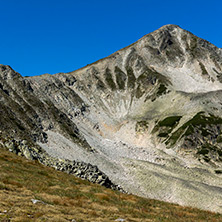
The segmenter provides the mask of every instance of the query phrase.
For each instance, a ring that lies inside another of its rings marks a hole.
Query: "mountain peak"
[[[17,77],[21,77],[21,75],[13,70],[9,65],[6,65],[0,64],[0,77],[1,77],[6,80],[7,79],[11,79]]]
[[[173,24],[168,24],[166,25],[165,25],[159,28],[160,29],[173,29],[178,28],[176,29],[181,29],[181,27],[177,25]]]
[[[164,75],[172,83],[172,87],[176,90],[189,93],[192,92],[205,92],[218,90],[222,90],[222,73],[222,63],[221,50],[209,42],[196,36],[190,32],[181,28],[180,26],[172,24],[167,24],[152,32],[146,35],[134,43],[120,50],[105,58],[86,66],[79,70],[73,72],[78,73],[82,69],[81,73],[91,68],[102,69],[106,70],[107,67],[115,73],[114,68],[116,66],[127,73],[127,67],[133,67],[135,78],[139,77],[148,67]]]
[[[182,29],[180,26],[172,24],[169,24],[165,25],[154,31],[146,35],[160,33],[173,33],[171,34],[175,33],[175,35],[178,31],[182,31],[186,32],[186,30]]]

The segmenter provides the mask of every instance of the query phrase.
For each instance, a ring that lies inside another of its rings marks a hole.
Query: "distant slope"
[[[131,195],[122,194],[85,181],[63,173],[55,171],[51,168],[45,167],[36,162],[30,161],[16,155],[7,151],[1,147],[0,154],[0,221],[5,222],[15,221],[28,222],[32,221],[63,222],[74,221],[78,222],[95,221],[105,222],[114,221],[118,219],[124,219],[124,221],[138,222],[155,221],[183,222],[188,221],[199,222],[212,221],[210,222],[222,221],[222,215],[196,209],[192,208],[184,207],[159,201],[146,199]],[[36,199],[40,202],[33,203]]]

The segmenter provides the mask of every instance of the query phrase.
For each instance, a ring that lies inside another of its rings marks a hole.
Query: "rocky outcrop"
[[[0,142],[2,146],[6,148],[10,151],[20,156],[24,156],[26,158],[30,160],[36,160],[44,165],[55,168],[56,170],[64,172],[71,174],[75,176],[106,187],[123,192],[125,192],[121,187],[121,186],[113,184],[109,178],[103,172],[99,170],[97,166],[82,162],[74,161],[67,160],[54,158],[48,155],[41,147],[37,146],[32,146],[25,140],[17,140],[10,138],[3,138],[0,131],[1,140]]]
[[[11,67],[7,66],[0,65],[0,99],[0,111],[1,115],[0,124],[0,128],[5,135],[10,135],[16,138],[24,139],[30,142],[38,142],[47,143],[47,136],[46,131],[52,129],[56,128],[59,132],[80,145],[91,152],[93,152],[92,148],[89,145],[79,131],[76,125],[70,120],[66,114],[57,108],[55,106],[50,100],[45,99],[41,100],[34,94],[34,90],[29,81],[13,70]],[[62,83],[58,81],[57,86],[55,83],[55,88],[59,89],[59,87],[62,87]],[[52,91],[52,85],[51,87],[50,91]]]

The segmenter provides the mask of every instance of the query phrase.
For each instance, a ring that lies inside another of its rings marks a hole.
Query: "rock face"
[[[222,212],[222,135],[222,50],[208,42],[174,25],[166,25],[142,38],[133,44],[105,58],[83,68],[70,73],[63,73],[30,77],[22,77],[8,66],[0,65],[0,129],[5,136],[9,135],[16,140],[24,140],[40,147],[51,158],[67,159],[66,165],[57,165],[61,169],[66,170],[70,168],[70,163],[83,163],[83,168],[89,166],[91,173],[92,165],[96,165],[114,184],[119,184],[126,191],[143,196],[201,208],[218,212]],[[23,151],[23,155],[30,159],[34,158],[33,154]]]

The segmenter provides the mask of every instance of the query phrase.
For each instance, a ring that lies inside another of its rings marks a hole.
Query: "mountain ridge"
[[[180,29],[198,38],[197,36],[190,32],[184,29],[183,29],[178,25],[171,24],[167,24],[162,26],[158,29],[151,32],[143,36],[135,42],[134,42],[127,46],[120,49],[106,57],[100,59],[92,63],[88,64],[87,65],[73,71],[68,72],[68,73],[72,73],[77,72],[92,65],[94,65],[101,61],[102,61],[116,55],[119,51],[122,51],[134,45],[143,39],[147,36],[153,33],[158,32],[161,30],[165,30],[165,31],[173,28]],[[203,41],[205,41],[209,44],[221,50],[222,48],[219,48],[215,45],[206,40]]]
[[[67,73],[71,73],[76,72],[85,68],[89,67],[89,66],[97,64],[97,63],[106,59],[111,58],[117,54],[118,54],[119,51],[122,51],[127,49],[136,44],[148,36],[152,34],[159,33],[157,32],[164,31],[172,31],[172,29],[176,29],[181,30],[186,33],[188,33],[197,38],[203,40],[203,39],[200,38],[188,31],[183,29],[179,26],[178,25],[168,24],[163,26],[158,29],[147,34],[142,37],[135,42],[131,44],[128,46],[124,47],[120,49],[108,56],[98,60],[79,69],[69,72]],[[214,48],[215,46],[217,49],[221,49],[219,48],[213,44],[206,40],[204,40],[206,43],[210,45]]]
[[[8,134],[19,140],[26,140],[33,146],[39,146],[51,157],[87,163],[95,165],[115,184],[120,185],[125,191],[142,196],[220,212],[222,201],[221,191],[222,147],[221,133],[222,129],[222,103],[221,99],[222,81],[222,53],[220,49],[207,41],[199,38],[175,25],[166,25],[157,30],[146,35],[136,42],[97,62],[69,73],[28,77],[22,77],[7,66],[0,66],[0,105],[2,116],[0,124],[0,129],[4,134]]]

